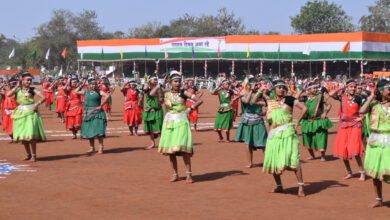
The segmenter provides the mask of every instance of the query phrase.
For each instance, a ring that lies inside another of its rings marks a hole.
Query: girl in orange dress
[[[73,140],[77,138],[77,134],[81,127],[82,121],[83,107],[81,98],[82,96],[81,95],[76,93],[79,83],[77,78],[74,78],[70,79],[65,87],[67,92],[68,92],[68,98],[66,106],[65,114],[66,120],[66,129],[72,132],[73,136]]]
[[[192,96],[186,100],[186,104],[187,109],[188,108],[194,105],[195,102],[191,97],[195,97],[199,92],[197,91],[199,91],[198,87],[194,85],[194,81],[193,79],[189,79],[187,82],[187,87],[186,92]],[[199,112],[199,106],[201,105],[198,105],[198,107],[191,110],[188,116],[189,120],[190,123],[193,124],[195,132],[196,131],[197,131],[198,116]],[[199,98],[204,94],[202,93],[201,93]]]
[[[101,80],[101,84],[99,86],[99,90],[106,94],[107,96],[112,97],[110,96],[109,96],[113,91],[110,87],[110,85],[107,77],[102,77]],[[111,108],[112,100],[113,99],[109,98],[108,102],[107,102],[103,105],[102,106],[103,111],[107,114],[106,115],[107,120],[109,120],[109,116],[111,116]],[[103,100],[103,97],[102,98]]]
[[[343,179],[348,179],[354,177],[350,165],[349,160],[354,156],[356,160],[359,167],[360,176],[359,180],[364,181],[365,179],[365,174],[361,157],[362,157],[363,153],[362,130],[362,120],[364,119],[364,115],[359,114],[359,109],[362,104],[362,100],[359,96],[355,95],[356,91],[357,83],[353,80],[349,80],[346,84],[346,90],[343,95],[338,96],[337,93],[343,89],[334,90],[329,95],[335,99],[340,101],[340,126],[337,133],[334,144],[334,156],[343,159],[347,171],[347,175]]]
[[[2,123],[3,129],[11,138],[12,140],[13,136],[13,121],[12,116],[11,118],[13,112],[17,107],[18,105],[15,98],[15,95],[8,97],[8,93],[16,86],[17,82],[17,80],[13,78],[9,80],[8,87],[6,90],[0,92],[3,97],[3,101],[2,106],[3,109],[2,114]]]
[[[67,100],[67,93],[65,84],[63,80],[61,79],[60,78],[57,85],[57,89],[56,106],[55,111],[57,112],[58,116],[60,119],[61,123],[63,123],[65,122],[65,118],[64,113],[66,108]]]
[[[140,93],[136,88],[137,84],[134,80],[131,81],[126,83],[122,86],[121,90],[125,97],[124,110],[124,123],[128,125],[130,133],[130,135],[134,135],[138,136],[138,128],[142,121],[142,109],[140,104],[141,104],[142,97]]]

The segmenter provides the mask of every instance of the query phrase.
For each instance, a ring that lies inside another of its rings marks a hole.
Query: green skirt
[[[293,170],[297,169],[300,163],[299,158],[299,140],[297,134],[296,134],[292,124],[283,125],[271,130],[268,135],[266,146],[265,156],[263,166],[263,172],[274,174],[281,174],[285,169]]]
[[[328,134],[328,129],[332,127],[333,123],[327,118],[323,119],[320,119],[312,121],[307,120],[303,120],[301,126],[302,124],[302,133],[303,145],[310,148],[314,150],[318,150],[322,151],[326,150],[327,146]]]
[[[372,132],[368,140],[366,148],[365,161],[364,165],[366,174],[374,179],[378,179],[387,183],[390,183],[390,134],[379,134]]]
[[[365,116],[364,120],[363,121],[362,136],[365,137],[369,137],[370,133],[370,113],[366,113]]]
[[[161,136],[158,149],[159,152],[165,155],[173,154],[177,155],[188,154],[193,155],[193,148],[192,135],[189,121],[185,112],[177,113],[168,112],[165,116],[163,123],[162,128]]]
[[[153,112],[149,112],[145,111],[142,112],[142,118],[144,122],[144,126],[143,129],[145,133],[153,133],[157,134],[160,133],[163,125],[163,113],[162,109],[160,109]]]
[[[243,122],[244,117],[241,117],[240,122],[236,131],[235,136],[235,141],[240,142],[244,142],[255,150],[257,149],[255,148],[263,148],[266,146],[267,136],[266,128],[265,127],[263,119],[259,122],[254,124]]]
[[[13,113],[12,117],[13,119],[13,139],[15,142],[24,141],[36,141],[38,142],[47,140],[44,131],[43,122],[41,116],[38,112],[31,110],[20,110],[16,109]]]
[[[89,139],[97,137],[105,137],[106,133],[106,128],[107,124],[106,115],[104,111],[100,109],[99,111],[95,112],[91,115],[87,115],[89,114],[87,109],[86,108],[83,114],[83,119],[81,127],[81,137],[85,139]]]
[[[233,127],[234,111],[232,108],[231,110],[224,112],[217,112],[214,127],[215,130],[229,130]]]

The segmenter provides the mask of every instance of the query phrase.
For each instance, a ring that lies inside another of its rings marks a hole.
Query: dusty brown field
[[[4,159],[14,164],[29,164],[37,172],[15,172],[0,181],[0,219],[272,219],[390,219],[390,206],[389,185],[384,185],[385,207],[376,209],[365,208],[375,200],[371,180],[360,182],[356,178],[348,180],[341,179],[345,172],[342,162],[330,156],[328,162],[312,161],[305,161],[309,154],[301,147],[301,153],[307,198],[296,198],[297,182],[292,172],[286,172],[282,177],[286,190],[286,194],[271,194],[274,184],[272,176],[262,173],[260,167],[246,170],[245,145],[240,143],[217,143],[217,134],[210,130],[194,133],[195,153],[193,160],[193,172],[195,183],[190,186],[183,181],[173,183],[167,182],[171,176],[168,158],[157,153],[155,148],[146,152],[143,148],[149,144],[148,136],[130,137],[122,121],[122,97],[117,91],[114,95],[113,116],[108,126],[110,132],[105,140],[106,150],[105,155],[85,156],[84,152],[88,149],[88,141],[72,140],[60,122],[55,118],[55,114],[46,110],[41,110],[49,141],[38,145],[39,162],[33,164],[21,162],[24,152],[22,145],[10,144],[5,140],[0,141],[0,160]],[[218,99],[207,94],[204,98],[205,102],[200,111],[200,122],[213,122]],[[337,126],[337,122],[329,138],[328,156],[332,151],[332,145]],[[262,152],[255,152],[255,161],[260,166],[263,159]],[[179,161],[180,174],[184,176],[184,163]],[[334,103],[331,119],[336,116],[337,103]],[[352,161],[353,169],[357,172],[356,162]],[[3,132],[0,137],[6,137]]]

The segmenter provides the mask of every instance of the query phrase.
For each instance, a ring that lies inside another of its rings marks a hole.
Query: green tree
[[[240,18],[236,17],[235,12],[229,12],[226,8],[218,9],[217,15],[208,15],[204,14],[198,17],[187,14],[187,13],[176,19],[171,20],[168,25],[163,25],[158,22],[150,22],[141,26],[129,29],[129,37],[136,38],[146,38],[169,37],[189,37],[212,36],[219,36],[241,34],[255,34],[260,33],[256,30],[251,30],[247,31]]]
[[[75,14],[67,10],[61,9],[59,10],[54,10],[52,18],[47,22],[40,25],[37,29],[37,36],[32,40],[38,51],[38,59],[37,64],[42,64],[52,68],[55,66],[62,66],[66,69],[74,69],[77,64],[77,49],[76,40],[103,39],[114,38],[114,34],[103,32],[103,28],[99,25],[97,12],[90,10],[84,10],[77,14]],[[65,60],[61,56],[61,52],[67,47],[67,56]],[[50,53],[49,60],[45,60],[45,55],[48,48],[50,48]],[[26,54],[31,54],[31,50]]]
[[[377,0],[373,6],[369,6],[368,9],[370,14],[365,16],[362,16],[360,20],[359,19],[360,29],[363,31],[374,32],[379,32],[390,33],[390,0]]]
[[[301,7],[300,14],[293,17],[290,17],[291,21],[291,25],[296,32],[301,34],[324,33],[349,32],[353,31],[354,27],[352,23],[352,18],[348,16],[341,6],[334,3],[330,3],[327,1],[314,0],[316,1],[307,2],[304,6]]]

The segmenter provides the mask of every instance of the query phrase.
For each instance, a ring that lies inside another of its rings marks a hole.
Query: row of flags
[[[343,53],[348,53],[350,50],[350,42],[347,42],[343,47],[341,51]],[[305,55],[310,55],[311,53],[311,47],[309,43],[304,49],[302,52]],[[61,52],[61,57],[66,60],[67,54],[67,48],[63,48],[65,49]],[[9,55],[9,59],[11,59],[16,56],[15,55],[15,49],[14,47]],[[246,58],[250,58],[250,49],[249,44],[248,44],[246,52]],[[38,53],[34,50],[31,55],[31,59],[35,60]],[[164,57],[166,60],[169,56],[166,47],[164,47]],[[48,60],[51,52],[51,49],[49,48],[46,53],[45,58],[47,60]],[[196,58],[195,49],[193,45],[191,50],[192,54],[192,58]],[[120,60],[124,59],[124,52],[122,48],[120,51]],[[219,43],[218,45],[218,48],[217,55],[219,59],[221,56]],[[145,46],[145,57],[149,56],[148,55],[147,46]],[[104,52],[103,47],[101,53],[102,59],[104,55]],[[280,53],[280,45],[279,43],[278,49],[278,53]],[[81,59],[83,59],[83,53],[81,53]]]
[[[62,54],[60,54],[63,59],[66,59],[67,55],[67,48],[63,48],[65,49],[60,53]],[[15,57],[15,48],[13,48],[11,52],[8,57],[10,58],[8,59],[11,59]],[[32,61],[33,60],[35,60],[37,56],[37,52],[35,49],[31,54]],[[50,56],[51,50],[49,47],[46,53],[45,58],[47,60],[48,60]]]

